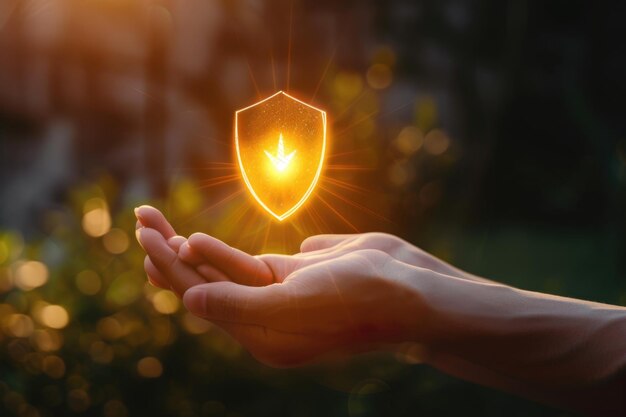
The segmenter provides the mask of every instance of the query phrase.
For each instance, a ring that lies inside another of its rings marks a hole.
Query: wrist
[[[510,322],[515,317],[519,307],[524,305],[522,291],[502,284],[443,275],[433,271],[404,264],[405,268],[399,275],[403,284],[410,288],[411,295],[407,316],[410,342],[416,342],[442,349],[448,349],[473,339],[501,334],[510,328]]]
[[[573,382],[577,384],[600,380],[626,365],[626,355],[614,353],[626,351],[626,343],[620,335],[626,330],[626,310],[613,306],[522,290],[503,285],[468,281],[452,278],[442,279],[427,287],[423,296],[429,303],[433,332],[428,344],[432,351],[445,353],[508,375],[516,375],[521,379],[549,385],[567,386]]]

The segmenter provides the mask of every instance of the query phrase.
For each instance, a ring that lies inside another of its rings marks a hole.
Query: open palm
[[[351,236],[336,237],[331,236],[310,240],[303,244],[304,252],[294,255],[267,255],[251,256],[207,235],[196,233],[187,240],[178,236],[157,210],[143,207],[138,211],[140,225],[138,237],[147,254],[145,266],[152,282],[159,286],[172,289],[184,298],[185,305],[193,312],[218,324],[236,338],[263,362],[278,365],[288,365],[306,361],[329,352],[360,350],[382,341],[389,342],[410,332],[419,332],[407,318],[422,315],[419,303],[398,302],[415,296],[414,286],[402,284],[402,271],[410,267],[378,249],[365,248]],[[422,270],[425,275],[434,273],[429,270]]]

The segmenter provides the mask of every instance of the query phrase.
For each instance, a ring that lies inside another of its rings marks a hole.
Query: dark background
[[[132,207],[147,202],[164,210],[182,235],[203,230],[249,252],[295,252],[299,241],[310,234],[381,230],[395,233],[459,267],[518,287],[615,304],[626,304],[626,127],[623,100],[626,93],[626,5],[619,2],[545,1],[383,1],[33,0],[5,0],[0,9],[0,415],[43,416],[91,415],[104,417],[148,415],[203,416],[290,415],[298,416],[445,415],[567,415],[560,411],[457,380],[419,364],[409,347],[395,355],[365,356],[350,361],[292,370],[273,370],[259,364],[215,328],[194,321],[172,298],[144,284],[141,250],[134,244]],[[232,113],[281,88],[329,112],[331,149],[321,187],[306,208],[288,225],[272,224],[247,197],[238,180],[222,182],[221,175],[237,174],[232,162]],[[52,326],[40,310],[47,303],[62,306],[70,321]],[[32,284],[23,262],[40,261],[45,283]],[[98,207],[100,233],[89,232],[86,214]]]

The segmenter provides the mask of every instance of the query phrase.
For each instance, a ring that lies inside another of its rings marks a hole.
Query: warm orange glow
[[[31,318],[24,314],[12,314],[7,317],[3,318],[2,323],[3,328],[4,332],[12,336],[17,337],[26,337],[30,336],[33,332],[34,328],[34,324]]]
[[[100,237],[108,233],[111,227],[111,219],[108,207],[108,205],[104,199],[100,198],[93,198],[86,201],[83,207],[83,214],[82,225],[86,234],[93,237]]]
[[[284,141],[282,132],[279,137],[278,143],[277,154],[275,155],[265,150],[265,153],[279,173],[283,173],[288,167],[296,152],[295,150],[285,156]]]
[[[117,228],[113,228],[108,231],[103,237],[102,241],[105,248],[109,253],[114,254],[120,254],[124,252],[128,249],[129,245],[129,239],[127,234],[124,230]]]
[[[326,149],[326,113],[283,92],[279,92],[255,104],[235,112],[235,142],[238,161],[243,180],[255,200],[269,213],[280,221],[295,213],[307,200],[315,188],[322,170]]]
[[[164,314],[171,314],[175,313],[178,309],[180,304],[175,294],[170,291],[165,290],[161,290],[156,293],[152,298],[152,302],[154,307],[157,312]]]
[[[56,305],[49,305],[42,308],[41,313],[41,319],[44,324],[49,327],[55,329],[59,329],[63,328],[68,325],[69,320],[69,316],[66,310],[62,306]]]
[[[47,282],[49,273],[46,265],[41,262],[35,261],[26,261],[18,264],[15,271],[15,283],[18,288],[28,291],[41,286]]]

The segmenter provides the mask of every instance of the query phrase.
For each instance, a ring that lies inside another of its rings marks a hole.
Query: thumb
[[[197,285],[186,291],[183,297],[183,303],[190,312],[196,315],[212,321],[243,324],[252,324],[264,326],[273,324],[285,317],[294,316],[286,311],[289,309],[289,298],[287,292],[283,288],[283,284],[274,284],[262,287],[254,287],[237,284],[229,281],[224,281]]]

